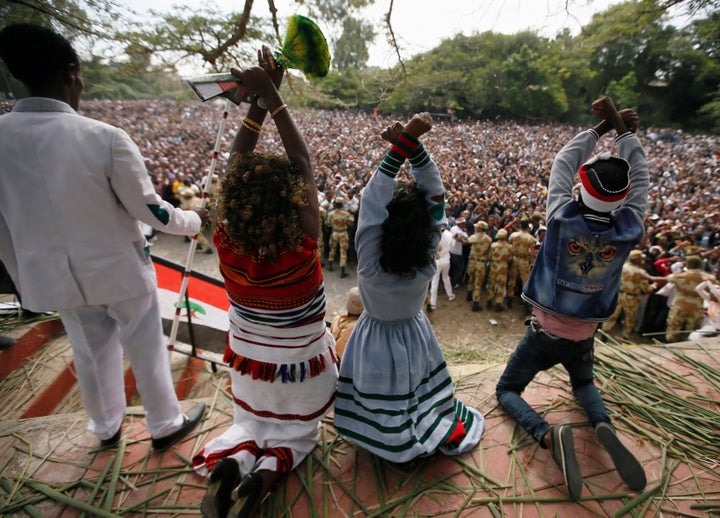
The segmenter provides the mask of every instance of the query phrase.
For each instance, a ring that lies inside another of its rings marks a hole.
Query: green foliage
[[[440,114],[451,110],[463,117],[557,120],[586,124],[592,120],[588,110],[592,100],[609,93],[619,106],[637,108],[644,125],[674,126],[694,131],[720,129],[720,0],[627,0],[596,14],[576,37],[566,30],[549,39],[532,32],[505,35],[489,32],[446,39],[437,47],[389,70],[367,69],[368,49],[377,34],[373,27],[362,18],[362,9],[376,0],[295,0],[295,4],[307,9],[309,16],[329,29],[334,69],[323,79],[311,82],[295,77],[285,95],[298,105],[328,108],[351,107],[369,111],[378,108],[385,112],[408,113],[424,110]],[[83,52],[87,97],[123,98],[192,97],[181,83],[175,66],[180,63],[210,72],[254,64],[259,43],[273,42],[280,46],[282,13],[273,12],[273,20],[252,17],[252,2],[244,2],[244,12],[223,13],[207,6],[195,11],[183,6],[163,13],[151,13],[133,26],[120,13],[119,0],[8,0],[0,3],[0,26],[22,20],[54,26],[87,51]],[[694,15],[693,23],[681,28],[669,24],[665,14],[672,5]],[[22,95],[21,88],[0,64],[0,89]],[[106,49],[95,56],[89,49]],[[572,13],[573,2],[568,3],[568,13]]]
[[[466,116],[538,118],[559,118],[569,110],[568,98],[563,89],[563,82],[568,76],[568,69],[556,67],[553,60],[557,45],[532,33],[526,32],[509,36],[487,32],[471,37],[460,35],[444,41],[437,48],[410,61],[407,65],[407,81],[399,83],[382,107],[387,110],[409,112],[421,110],[445,113],[449,108]]]
[[[700,114],[708,119],[711,130],[717,133],[720,133],[720,86],[718,89],[713,95],[710,101],[703,106],[700,110]]]
[[[334,43],[334,47],[333,66],[341,73],[351,69],[360,69],[365,68],[369,58],[368,43],[374,39],[376,34],[371,24],[353,17],[348,17],[343,22],[343,30],[341,35]]]
[[[533,49],[526,45],[517,52],[511,55],[504,63],[502,69],[506,86],[503,90],[500,105],[506,111],[510,113],[519,113],[528,118],[545,120],[559,117],[568,110],[567,98],[562,87],[561,78],[555,74],[555,70],[548,58],[551,49],[549,45],[542,49]],[[541,39],[536,43],[542,43]]]
[[[113,25],[122,17],[120,13],[123,9],[113,0],[56,0],[49,2],[42,0],[5,0],[0,3],[0,29],[7,25],[17,23],[32,23],[40,25],[50,26],[71,39],[82,35],[87,38],[104,38],[111,34]]]
[[[86,86],[83,96],[87,99],[129,99],[133,100],[148,99],[188,99],[192,98],[191,92],[181,81],[178,75],[162,72],[142,73],[132,73],[122,72],[123,65],[106,65],[96,58],[83,64],[83,74]],[[119,81],[115,79],[123,78]]]
[[[121,36],[127,43],[127,53],[140,57],[143,62],[150,62],[152,57],[158,60],[160,64],[166,67],[181,60],[199,61],[200,66],[214,72],[228,69],[232,66],[244,66],[257,63],[256,51],[260,42],[273,41],[267,20],[257,19],[244,12],[223,13],[211,8],[192,10],[186,7],[175,7],[168,13],[160,13],[150,12],[158,18],[150,29],[138,29]]]
[[[628,107],[632,108],[637,107],[640,96],[638,89],[637,78],[635,72],[631,71],[618,81],[612,80],[608,86],[606,92],[613,100],[616,106],[620,108],[624,108]]]
[[[356,108],[367,111],[371,111],[378,106],[383,98],[387,89],[387,78],[385,73],[381,71],[368,69],[359,70],[349,69],[345,73],[331,72],[322,81],[318,81],[315,85],[324,95],[308,105],[320,108],[335,108],[339,107]]]

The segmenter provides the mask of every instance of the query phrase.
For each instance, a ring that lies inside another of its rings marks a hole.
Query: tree
[[[566,113],[569,106],[560,79],[548,57],[547,49],[532,49],[528,46],[523,46],[519,51],[511,55],[503,65],[503,71],[507,87],[503,89],[502,99],[500,105],[509,112],[523,117],[541,119],[556,119]]]
[[[720,56],[717,39],[720,34],[720,14],[716,13],[705,19],[697,20],[688,27],[678,32],[671,45],[671,54],[672,58],[665,88],[664,109],[666,117],[663,122],[678,124],[689,129],[697,129],[707,125],[713,111],[701,110],[704,105],[709,102],[720,87]]]
[[[374,28],[368,23],[353,17],[346,17],[343,22],[343,30],[341,35],[334,43],[334,49],[333,66],[341,73],[351,69],[361,69],[366,67],[369,58],[368,43],[372,41],[376,35]]]
[[[590,23],[582,28],[581,36],[593,49],[589,65],[597,72],[595,86],[596,93],[604,92],[612,80],[616,80],[625,76],[633,70],[636,75],[639,88],[643,88],[651,82],[662,78],[665,73],[663,59],[667,54],[662,51],[666,46],[671,30],[663,28],[660,14],[648,15],[640,22],[636,19],[639,5],[638,0],[631,0],[611,7],[606,11],[594,15]]]
[[[720,133],[720,86],[712,96],[709,102],[702,107],[700,111],[701,114],[709,119],[710,123],[710,128],[717,133]]]
[[[567,100],[568,110],[561,120],[588,122],[593,121],[587,108],[597,97],[592,87],[598,73],[589,66],[593,49],[584,38],[572,36],[567,28],[555,37],[553,44],[548,51],[553,53],[548,58],[556,70],[556,74],[560,81]]]
[[[616,106],[623,107],[637,107],[640,96],[637,86],[637,79],[634,71],[631,71],[622,78],[618,80],[612,80],[608,86],[606,92],[613,100]]]
[[[309,15],[327,29],[333,57],[333,72],[322,81],[308,82],[288,73],[291,85],[286,91],[298,104],[327,107],[344,106],[405,112],[425,110],[444,113],[450,108],[462,116],[517,117],[588,122],[587,108],[596,97],[610,92],[624,106],[635,104],[647,124],[680,124],[689,128],[701,128],[720,117],[720,0],[629,0],[595,15],[576,38],[566,31],[549,40],[531,32],[509,35],[486,33],[471,36],[459,35],[442,42],[439,46],[404,63],[398,50],[399,65],[389,70],[367,69],[368,49],[377,32],[363,17],[363,9],[377,1],[387,5],[383,33],[392,42],[396,41],[391,22],[394,0],[295,0],[295,4],[307,9]],[[168,81],[177,81],[176,65],[191,63],[198,69],[217,71],[254,63],[257,45],[274,40],[281,46],[280,25],[274,0],[266,0],[272,17],[262,19],[253,15],[254,0],[243,0],[240,11],[225,14],[207,7],[195,10],[180,7],[165,13],[153,12],[139,20],[123,12],[121,0],[7,0],[0,4],[0,27],[19,20],[52,25],[79,46],[88,79],[88,96],[129,96],[135,98],[178,93]],[[664,14],[670,9],[694,14],[694,22],[681,30],[668,24]],[[18,87],[7,72],[0,74],[0,85],[8,92]],[[566,10],[570,16],[576,0],[567,0]]]
[[[412,111],[426,109],[444,113],[449,107],[465,115],[499,116],[525,118],[558,118],[568,111],[568,103],[563,84],[569,72],[554,65],[553,57],[558,55],[557,44],[529,31],[514,35],[504,35],[487,32],[476,36],[459,35],[443,42],[436,48],[409,61],[407,80],[399,84],[383,107],[393,110]]]
[[[268,22],[250,16],[252,1],[247,1],[243,11],[226,14],[211,8],[190,10],[186,7],[175,7],[168,13],[149,12],[158,20],[147,30],[136,30],[122,37],[127,43],[127,50],[142,57],[143,61],[149,62],[153,56],[162,58],[162,63],[166,65],[184,60],[199,61],[204,67],[208,67],[213,71],[226,70],[232,66],[254,64],[257,60],[258,41],[270,41],[274,38]]]
[[[6,0],[0,4],[0,29],[7,25],[23,22],[51,26],[71,40],[80,36],[88,38],[103,39],[114,33],[113,28],[121,25],[124,18],[122,14],[123,9],[113,0],[56,0],[49,2],[42,0]]]

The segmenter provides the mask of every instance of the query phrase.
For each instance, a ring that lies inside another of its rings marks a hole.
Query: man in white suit
[[[7,26],[0,34],[0,54],[11,73],[25,85],[31,96],[18,102],[11,113],[0,116],[0,256],[22,296],[24,307],[37,312],[58,310],[70,340],[85,409],[90,417],[88,430],[97,435],[103,447],[113,447],[120,439],[126,406],[122,360],[124,351],[132,367],[146,413],[146,424],[155,451],[165,450],[195,427],[204,414],[205,404],[197,404],[184,415],[175,394],[156,295],[156,276],[138,220],[164,232],[182,235],[196,235],[207,218],[207,210],[185,211],[173,207],[156,195],[138,148],[123,130],[77,114],[84,83],[78,58],[67,39],[47,28],[25,24]]]

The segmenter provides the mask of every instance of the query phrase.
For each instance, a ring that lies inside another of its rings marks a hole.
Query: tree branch
[[[390,3],[388,11],[385,16],[385,21],[390,38],[391,43],[395,50],[403,73],[404,80],[407,80],[407,73],[404,62],[400,54],[393,28],[392,26],[391,19],[394,4],[394,0],[390,0]]]

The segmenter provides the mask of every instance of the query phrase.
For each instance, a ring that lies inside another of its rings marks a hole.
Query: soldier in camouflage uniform
[[[207,195],[207,207],[209,215],[209,225],[208,232],[211,236],[213,234],[218,222],[218,209],[221,197],[222,196],[221,185],[218,174],[213,174]]]
[[[485,281],[487,262],[488,262],[492,240],[486,233],[488,225],[485,221],[478,220],[474,225],[475,233],[468,238],[468,242],[471,246],[468,262],[468,268],[467,301],[473,300],[472,311],[481,311],[480,300],[480,295],[483,283]]]
[[[704,317],[703,306],[703,299],[695,290],[696,286],[705,281],[714,282],[714,276],[702,270],[702,259],[697,256],[689,256],[686,260],[687,270],[671,274],[665,277],[668,283],[673,283],[676,287],[676,294],[670,308],[667,320],[666,339],[671,342],[677,341],[680,337],[680,332],[684,330],[694,330],[700,327]]]
[[[346,271],[347,255],[349,241],[348,228],[354,224],[354,219],[352,215],[343,208],[344,202],[342,198],[336,198],[333,203],[334,208],[328,215],[326,221],[332,232],[329,245],[328,264],[328,270],[332,271],[336,252],[339,247],[340,253],[340,258],[341,278],[349,277]]]
[[[178,196],[180,200],[180,208],[184,210],[193,210],[200,209],[202,205],[202,199],[196,195],[194,191],[190,188],[184,186],[178,189]],[[197,235],[197,244],[196,251],[200,251],[204,250],[204,254],[212,254],[212,246],[201,228]]]
[[[657,288],[653,282],[654,278],[649,275],[647,271],[642,268],[643,260],[645,256],[640,250],[632,250],[629,254],[628,259],[623,266],[617,306],[614,313],[602,326],[604,331],[608,332],[613,328],[621,314],[624,313],[624,321],[622,335],[623,339],[628,339],[637,322],[642,295],[652,293]]]
[[[520,229],[511,234],[508,240],[512,249],[512,256],[509,273],[507,293],[508,301],[508,307],[512,308],[517,286],[518,276],[523,287],[529,277],[536,246],[536,239],[529,231],[529,222],[526,218],[520,221]]]
[[[495,311],[504,311],[503,301],[504,301],[509,265],[512,255],[511,245],[507,241],[507,231],[501,228],[497,231],[495,242],[492,243],[490,249],[490,269],[487,287],[487,294],[488,298],[486,306],[489,309],[494,306]]]

